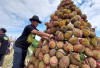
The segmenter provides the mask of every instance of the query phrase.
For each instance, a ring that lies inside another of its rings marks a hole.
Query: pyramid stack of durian
[[[100,38],[96,36],[95,29],[96,28],[92,28],[91,24],[88,22],[87,17],[84,13],[83,15],[81,11],[79,8],[78,9],[72,0],[63,0],[58,7],[56,12],[53,14],[51,14],[51,18],[50,22],[46,22],[45,24],[47,28],[46,29],[44,32],[46,33],[53,34],[54,36],[54,38],[50,41],[45,40],[41,43],[40,41],[38,45],[41,47],[38,47],[34,50],[32,55],[28,64],[25,68],[100,68]]]

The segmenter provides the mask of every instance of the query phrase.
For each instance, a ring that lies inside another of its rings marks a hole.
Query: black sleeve
[[[0,43],[2,43],[2,38],[0,36]]]
[[[34,28],[31,26],[26,26],[25,28],[28,33],[32,33],[31,32]]]

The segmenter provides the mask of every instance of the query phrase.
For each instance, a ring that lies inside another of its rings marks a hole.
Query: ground
[[[1,68],[12,68],[7,66],[9,66],[13,65],[11,63],[13,59],[13,55],[14,51],[12,51],[11,54],[6,55],[4,60],[3,67]]]

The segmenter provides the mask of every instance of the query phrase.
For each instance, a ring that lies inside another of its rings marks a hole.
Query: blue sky
[[[58,4],[59,6],[60,0],[41,0],[43,1],[39,0],[1,0],[0,3],[0,28],[2,27],[6,28],[8,32],[7,35],[9,36],[13,36],[13,38],[16,38],[20,36],[23,30],[26,25],[30,24],[29,18],[31,18],[34,14],[39,16],[41,21],[42,21],[42,24],[38,26],[38,28],[40,31],[44,31],[46,29],[44,24],[45,22],[50,20],[50,18],[49,18],[51,14],[55,12],[57,9]],[[82,13],[86,14],[90,23],[92,24],[92,27],[97,27],[96,29],[96,33],[99,38],[100,36],[100,22],[99,24],[100,18],[100,0],[73,0],[74,2],[77,6],[78,7],[82,10]],[[35,38],[39,40],[41,38],[37,37]]]

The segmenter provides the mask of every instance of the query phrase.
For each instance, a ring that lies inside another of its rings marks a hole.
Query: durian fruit
[[[94,47],[94,50],[100,50],[100,45],[99,47],[98,45]]]
[[[61,31],[57,31],[56,34],[56,40],[60,40],[58,41],[63,40],[64,40],[64,35]]]
[[[48,25],[49,28],[53,27],[53,24],[50,22]]]
[[[70,5],[66,5],[68,6],[65,6],[65,9],[70,9]]]
[[[61,9],[59,11],[63,13],[62,11],[64,10],[64,7],[61,7]]]
[[[50,59],[50,65],[53,65],[51,66],[56,67],[58,63],[58,60],[56,56],[52,56]]]
[[[71,65],[70,63],[69,68],[79,68],[79,66],[72,64]]]
[[[71,53],[70,55],[69,53],[69,58],[71,63],[73,64],[81,67],[82,65],[82,61],[81,63],[79,54],[75,53]]]
[[[62,18],[60,18],[59,17],[58,22],[62,21]]]
[[[60,27],[58,26],[54,28],[56,29],[54,30],[59,31],[60,29]]]
[[[67,31],[64,36],[66,41],[67,40],[68,40],[72,37],[73,33],[72,31]]]
[[[69,24],[70,22],[70,20],[68,19],[66,19],[66,24]]]
[[[39,64],[39,68],[45,68],[45,65],[43,61],[42,60]]]
[[[34,68],[34,65],[31,63],[29,63],[28,66],[24,67],[25,68]]]
[[[47,65],[49,65],[50,61],[50,55],[49,54],[45,54],[43,58],[43,62]]]
[[[61,18],[63,17],[63,12],[60,12],[60,10],[57,14],[58,17]]]
[[[95,37],[95,39],[97,40],[97,44],[100,48],[100,38],[99,37]]]
[[[58,24],[59,22],[58,21],[54,21],[53,25],[54,27],[60,25]]]
[[[91,38],[89,37],[85,38],[90,42]]]
[[[84,28],[85,30],[85,26],[80,26],[79,29],[83,30]]]
[[[41,51],[41,48],[37,48],[36,52],[35,53],[35,57],[39,57],[38,56]]]
[[[56,54],[56,50],[55,49],[51,49],[50,52],[50,56],[55,56]]]
[[[72,37],[67,41],[70,43],[74,45],[78,43],[79,39],[76,37]]]
[[[54,16],[53,19],[55,21],[59,20],[58,19],[58,16]]]
[[[77,37],[82,37],[82,33],[83,35],[82,30],[78,29],[74,29],[73,32],[74,36]]]
[[[92,26],[88,21],[86,24],[86,28],[87,27],[91,28]]]
[[[50,66],[46,66],[45,64],[45,68],[52,68]]]
[[[71,19],[71,23],[73,24],[77,21],[79,20],[75,17],[74,17],[72,18]]]
[[[66,3],[66,5],[69,5],[69,1],[67,0]]]
[[[66,4],[63,0],[60,5],[62,7],[64,7]]]
[[[95,38],[91,38],[90,42],[93,46],[97,46],[97,40]]]
[[[61,30],[62,32],[66,32],[68,29],[66,25],[63,25],[61,28]]]
[[[57,58],[61,58],[65,55],[61,52],[60,51],[56,52],[56,54]]]
[[[96,63],[95,59],[94,59],[90,57],[89,56],[88,61],[89,63],[91,68],[96,68]]]
[[[32,56],[29,62],[32,62],[30,63],[35,64],[36,58],[37,57]]]
[[[76,16],[73,17],[76,18],[77,18],[78,22],[81,18],[80,15],[76,15]]]
[[[86,14],[82,14],[81,17],[83,20],[86,20],[87,18]]]
[[[56,42],[53,40],[52,39],[49,43],[49,47],[52,48],[56,48]]]
[[[97,64],[97,68],[100,68],[100,62],[96,62]]]
[[[95,50],[100,50],[100,38],[96,37],[95,38],[97,42],[97,45],[95,46],[94,47]]]
[[[69,14],[64,14],[63,17],[63,19],[68,19],[69,18]]]
[[[47,27],[49,23],[47,22],[45,22],[45,24]]]
[[[70,14],[71,12],[71,11],[67,9],[63,9],[62,13],[63,12],[65,14]]]
[[[76,6],[72,6],[74,7],[71,7],[71,11],[75,11]]]
[[[80,9],[78,8],[76,8],[75,11],[76,11],[78,15],[82,15],[82,13]]]
[[[39,66],[40,61],[37,59],[36,59],[35,63],[35,67],[38,68]]]
[[[66,43],[64,46],[64,50],[68,52],[73,51],[73,47],[72,44],[71,44],[67,42]]]
[[[51,19],[53,19],[55,15],[56,14],[51,14]]]
[[[49,30],[51,30],[51,33],[55,33],[56,31],[54,27],[53,27]]]
[[[70,14],[69,13],[70,18],[72,18],[78,14],[76,13],[78,12],[74,11]]]
[[[44,56],[42,52],[40,52],[38,58],[41,62],[43,58],[43,56]]]
[[[81,23],[81,26],[86,26],[86,24],[83,20],[79,22]]]
[[[83,53],[85,49],[85,47],[84,46],[80,44],[76,44],[75,46],[74,44],[74,51],[78,53]]]
[[[93,50],[94,49],[93,45],[89,44],[91,45],[87,46],[90,50]]]
[[[90,31],[87,29],[83,29],[82,32],[83,32],[83,36],[88,37],[90,35]]]
[[[59,49],[56,53],[57,58],[62,58],[65,54],[64,50],[63,49]]]
[[[79,28],[81,24],[80,21],[76,21],[75,23],[74,21],[74,27]]]
[[[84,50],[85,55],[90,57],[93,56],[93,52],[88,48],[85,48],[85,52]]]
[[[49,34],[51,34],[51,29],[48,29],[46,32]]]
[[[96,50],[91,51],[93,52],[93,58],[97,59],[95,60],[100,60],[100,51]]]
[[[84,66],[83,64],[81,68],[90,68],[90,66],[86,64],[84,64]]]
[[[58,14],[60,11],[58,9],[56,12],[55,10],[55,15],[58,16]]]
[[[64,43],[60,41],[58,42],[57,42],[56,46],[57,44],[57,48],[61,49],[62,47],[63,49]]]
[[[88,47],[90,46],[90,44],[88,40],[89,39],[83,38],[79,40],[80,43],[85,46]]]
[[[74,29],[74,25],[73,24],[69,24],[67,25],[68,29],[69,30],[73,30]]]
[[[96,33],[91,31],[90,34],[90,36],[88,36],[92,38],[96,37]]]
[[[91,28],[91,31],[95,32],[95,28]]]
[[[59,22],[59,25],[60,27],[65,25],[66,24],[66,20],[63,20]]]
[[[49,49],[49,45],[46,45],[42,47],[42,53],[45,54],[49,52],[50,50]]]
[[[69,66],[70,61],[68,57],[67,56],[63,56],[60,60],[59,64],[59,68],[64,68]]]
[[[74,2],[70,0],[70,3],[73,7],[74,3]]]

